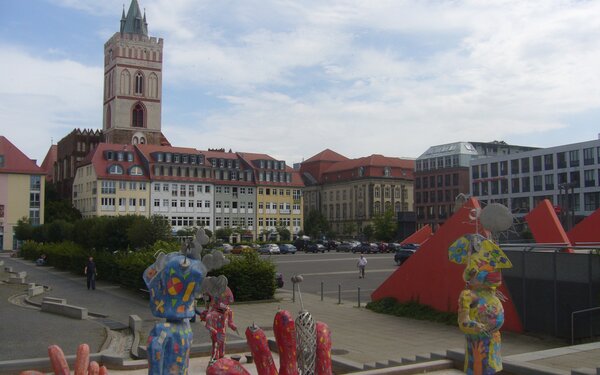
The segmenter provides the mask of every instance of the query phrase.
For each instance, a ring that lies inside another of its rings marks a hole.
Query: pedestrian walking
[[[359,270],[359,278],[364,278],[365,276],[365,269],[368,262],[367,261],[363,254],[360,254],[360,258],[358,259],[357,266]]]
[[[95,263],[92,256],[90,256],[84,270],[85,275],[86,273],[87,281],[87,289],[90,290],[90,288],[95,291],[95,284],[97,273],[97,271]]]

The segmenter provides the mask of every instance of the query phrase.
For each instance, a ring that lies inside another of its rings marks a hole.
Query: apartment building
[[[266,154],[248,153],[239,153],[240,157],[253,168],[256,182],[256,235],[264,239],[277,238],[277,228],[286,228],[294,238],[302,230],[304,218],[302,208],[303,203],[302,190],[304,185],[298,172],[286,165],[285,161],[277,160]]]
[[[354,159],[347,158],[331,150],[325,150],[303,162],[300,167],[300,171],[306,185],[304,211],[308,212],[312,209],[317,209],[325,215],[335,232],[341,235],[356,236],[361,233],[364,227],[371,224],[373,217],[390,209],[399,217],[401,213],[414,211],[413,189],[414,171],[414,160],[375,155]]]
[[[498,202],[508,206],[517,216],[522,216],[531,210],[543,199],[549,199],[559,211],[568,207],[578,217],[587,216],[600,207],[600,140],[595,140],[529,151],[516,154],[504,155],[472,160],[470,169],[471,179],[471,194],[479,199],[482,204]]]
[[[30,159],[4,136],[0,136],[0,249],[16,249],[18,244],[14,234],[14,229],[20,219],[27,218],[32,225],[39,225],[44,223],[45,171],[36,165],[35,161]]]
[[[150,180],[145,166],[135,146],[100,143],[79,165],[76,171],[73,186],[72,200],[74,207],[80,211],[83,217],[103,216],[138,215],[149,217],[150,213],[149,205],[150,201]]]
[[[512,155],[522,152],[537,149],[532,147],[510,145],[500,141],[492,142],[456,142],[447,144],[432,146],[425,152],[417,158],[415,165],[415,198],[417,229],[427,224],[435,229],[446,221],[453,214],[456,197],[460,194],[470,194],[470,164],[473,159],[483,158],[498,155]]]

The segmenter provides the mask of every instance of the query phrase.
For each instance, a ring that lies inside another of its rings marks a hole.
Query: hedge
[[[66,270],[82,275],[89,256],[93,256],[98,270],[98,279],[110,281],[135,290],[146,288],[142,276],[144,270],[154,262],[156,253],[160,251],[167,253],[179,250],[179,243],[158,241],[152,246],[141,251],[116,252],[112,253],[104,251],[87,251],[79,245],[72,242],[52,243],[45,244],[28,241],[22,245],[21,254],[25,259],[35,261],[44,253],[47,257],[47,264],[56,268]],[[275,265],[270,261],[259,257],[256,252],[246,253],[242,256],[229,256],[231,263],[220,269],[211,271],[209,275],[215,276],[223,274],[228,278],[230,287],[237,301],[246,301],[272,299],[276,290],[275,279]]]

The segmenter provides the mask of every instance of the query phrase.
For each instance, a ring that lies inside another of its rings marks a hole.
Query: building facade
[[[498,155],[512,155],[522,152],[537,149],[532,147],[509,145],[504,142],[493,141],[488,143],[480,142],[458,142],[430,147],[427,151],[417,158],[415,166],[415,198],[417,229],[427,224],[434,229],[443,224],[454,211],[456,197],[460,194],[470,194],[470,163],[472,159],[483,158]]]
[[[74,207],[78,209],[84,218],[98,216],[139,215],[149,217],[150,213],[150,182],[147,171],[137,150],[132,145],[120,145],[100,143],[79,166],[74,179],[72,200]]]
[[[27,218],[32,225],[39,225],[44,223],[45,172],[15,146],[5,136],[0,136],[0,249],[16,249],[18,245],[14,233],[14,229],[20,219]]]
[[[371,225],[374,217],[388,210],[392,210],[397,217],[404,212],[412,212],[414,208],[413,192],[414,160],[396,158],[376,155],[355,159],[349,159],[330,150],[324,150],[301,164],[300,170],[306,186],[305,191],[304,211],[307,213],[314,209],[318,209],[328,219],[333,231],[340,235],[351,237],[359,235],[367,225]]]
[[[493,202],[498,202],[507,206],[518,216],[522,216],[530,211],[543,199],[549,199],[559,211],[567,208],[573,211],[574,215],[580,217],[587,216],[600,207],[600,140],[584,142],[524,152],[517,154],[504,155],[472,160],[470,169],[471,181],[471,194],[479,199],[483,205]]]

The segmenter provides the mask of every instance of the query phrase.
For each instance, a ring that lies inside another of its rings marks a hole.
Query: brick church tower
[[[161,132],[162,74],[163,38],[148,37],[148,26],[146,20],[146,15],[141,13],[137,0],[132,0],[126,16],[123,8],[120,31],[114,34],[104,45],[104,85],[103,108],[103,131],[105,142],[123,144],[169,144]]]

